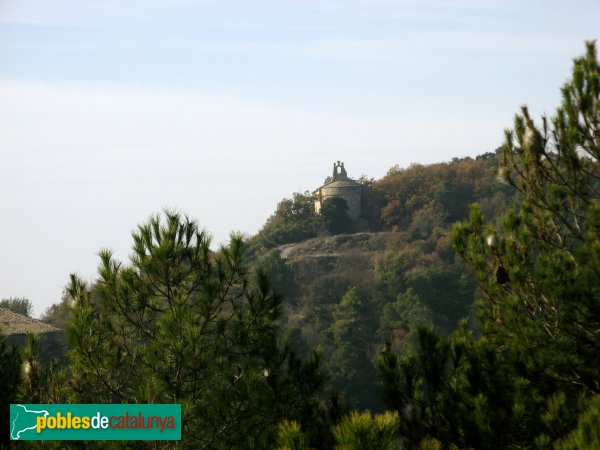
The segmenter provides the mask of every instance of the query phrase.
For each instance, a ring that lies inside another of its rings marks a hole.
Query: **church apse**
[[[325,184],[317,189],[316,193],[315,212],[320,213],[321,207],[324,201],[329,198],[343,198],[346,202],[348,206],[348,214],[351,219],[356,220],[360,217],[363,193],[363,185],[349,178],[343,162],[337,161],[333,166],[333,172],[331,178],[327,179]]]

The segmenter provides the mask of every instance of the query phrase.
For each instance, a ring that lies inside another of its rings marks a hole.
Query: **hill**
[[[250,265],[267,271],[273,289],[284,296],[283,332],[287,341],[297,351],[307,357],[313,347],[322,349],[324,367],[330,371],[332,385],[352,408],[383,409],[375,360],[386,340],[401,354],[409,353],[415,344],[417,327],[425,325],[432,326],[446,335],[455,330],[460,319],[469,316],[478,291],[472,273],[455,254],[450,245],[450,235],[453,224],[468,217],[469,204],[478,203],[492,221],[512,200],[512,191],[495,176],[498,163],[496,153],[487,153],[476,158],[456,158],[449,162],[400,168],[395,165],[380,181],[363,177],[359,181],[368,193],[360,218],[353,220],[342,210],[328,209],[325,201],[320,215],[315,213],[315,193],[295,193],[291,199],[283,199],[258,233],[247,240]],[[63,328],[68,319],[68,308],[65,301],[49,308],[43,318],[48,322]],[[96,298],[96,290],[92,285],[91,298]]]
[[[256,265],[268,270],[274,289],[286,295],[286,329],[292,344],[301,349],[319,347],[323,350],[325,363],[332,375],[332,382],[352,407],[382,409],[378,385],[374,362],[385,340],[389,340],[396,351],[409,352],[414,343],[416,330],[421,325],[432,325],[445,334],[453,331],[461,318],[469,316],[472,302],[476,296],[476,285],[469,269],[456,257],[449,243],[452,225],[468,216],[469,204],[477,202],[493,221],[510,202],[513,193],[495,177],[498,163],[496,153],[487,153],[476,158],[455,158],[451,162],[428,165],[413,165],[407,168],[394,167],[380,180],[363,178],[359,180],[368,190],[368,200],[358,221],[345,217],[344,233],[332,233],[322,215],[315,214],[315,193],[297,193],[290,199],[282,200],[259,232],[248,240]]]
[[[200,448],[444,448],[509,449],[520,448],[599,449],[600,385],[600,155],[600,72],[594,43],[589,42],[584,56],[574,59],[573,78],[561,88],[562,102],[553,117],[535,121],[523,106],[499,152],[427,166],[394,167],[380,180],[343,181],[319,192],[317,215],[315,195],[306,192],[282,201],[257,235],[247,239],[237,234],[216,251],[210,250],[210,239],[195,220],[169,209],[136,228],[129,262],[119,262],[109,250],[100,251],[99,277],[91,286],[72,274],[62,304],[48,313],[66,323],[69,351],[63,362],[41,363],[35,338],[20,353],[6,350],[6,337],[0,334],[0,392],[4,403],[182,403],[185,445]],[[345,184],[353,186],[355,205],[351,215],[345,198],[330,195]],[[170,446],[152,442],[142,447]],[[6,407],[0,414],[6,424]]]

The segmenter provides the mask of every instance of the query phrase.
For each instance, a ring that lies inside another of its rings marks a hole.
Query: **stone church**
[[[344,199],[348,206],[348,214],[351,219],[356,220],[361,216],[365,193],[365,186],[349,178],[343,162],[337,161],[333,166],[333,172],[332,176],[327,178],[324,185],[318,188],[316,192],[315,210],[318,215],[323,203],[327,198],[339,197]]]

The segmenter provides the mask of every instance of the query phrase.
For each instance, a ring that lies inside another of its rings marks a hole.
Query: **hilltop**
[[[455,329],[460,319],[469,316],[472,302],[477,296],[476,285],[471,273],[455,255],[449,242],[452,225],[468,216],[469,204],[478,203],[490,219],[494,219],[511,201],[512,193],[496,176],[498,161],[495,153],[487,153],[476,158],[455,158],[451,162],[426,165],[413,165],[407,168],[394,167],[380,180],[363,178],[352,182],[353,196],[358,191],[355,186],[362,185],[362,209],[359,217],[351,218],[342,199],[333,197],[326,188],[348,179],[342,163],[334,164],[334,173],[318,191],[293,194],[292,198],[282,200],[259,232],[248,240],[256,265],[267,269],[274,289],[284,294],[287,317],[286,329],[291,343],[299,349],[322,348],[326,365],[333,375],[333,384],[353,407],[379,409],[383,404],[372,400],[379,398],[374,361],[386,338],[397,351],[408,351],[414,344],[416,328],[421,325],[430,325],[447,334]],[[345,326],[357,339],[350,354],[344,350],[348,337],[341,331]],[[343,175],[336,174],[336,166],[344,169]],[[351,197],[356,209],[356,197]],[[324,200],[324,192],[330,196]]]

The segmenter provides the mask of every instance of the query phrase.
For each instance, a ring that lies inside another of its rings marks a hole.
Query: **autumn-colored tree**
[[[488,153],[476,158],[455,158],[451,162],[428,165],[414,164],[407,168],[394,167],[380,180],[374,183],[373,189],[385,198],[381,211],[381,219],[385,226],[407,229],[421,211],[427,211],[427,214],[421,213],[420,222],[427,216],[448,224],[467,217],[469,203],[481,202],[491,217],[497,216],[507,204],[512,192],[494,179],[493,172],[497,166],[497,159],[495,153]],[[413,228],[422,225],[414,224]]]

